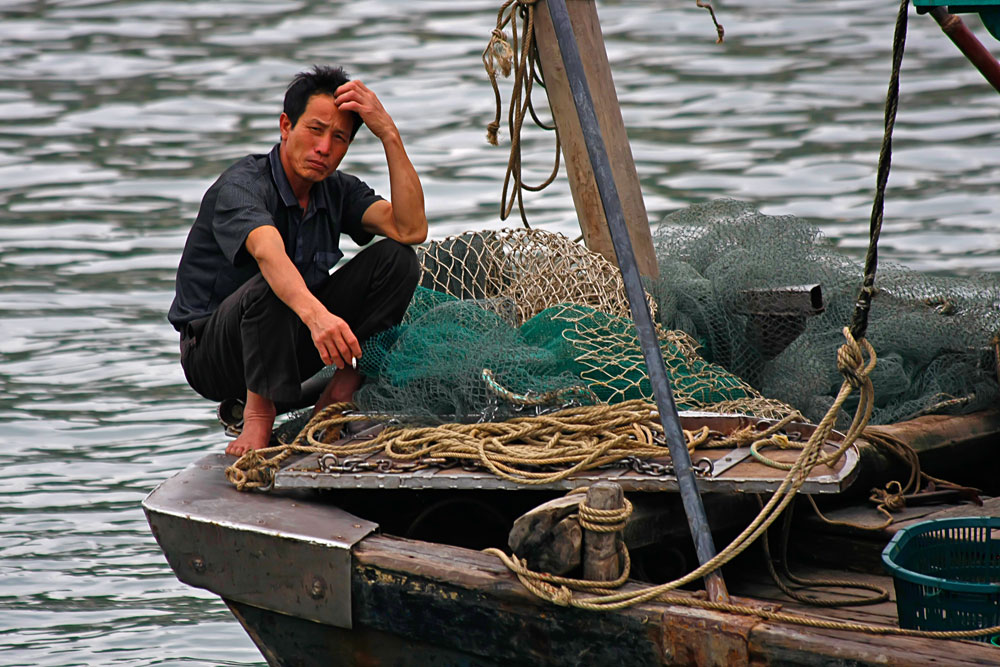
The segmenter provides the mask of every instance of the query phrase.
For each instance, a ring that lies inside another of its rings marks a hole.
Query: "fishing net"
[[[406,423],[495,420],[571,405],[653,398],[619,270],[606,260],[563,236],[542,230],[524,229],[469,233],[428,244],[418,252],[423,271],[421,282],[401,325],[368,339],[358,368],[368,378],[354,399],[362,411],[391,415]],[[658,328],[658,335],[679,408],[739,412],[769,417],[789,415],[791,407],[768,399],[731,372],[700,357],[695,340],[683,332]],[[655,316],[655,303],[648,304]]]
[[[366,340],[358,367],[367,379],[354,399],[362,411],[393,416],[403,424],[497,421],[574,405],[654,399],[618,268],[564,236],[543,230],[520,229],[466,233],[419,247],[422,279],[401,325]],[[797,411],[818,422],[832,405],[843,379],[835,364],[844,326],[851,320],[862,275],[861,263],[840,254],[814,227],[792,216],[766,216],[744,202],[721,200],[684,209],[666,217],[653,232],[660,277],[646,282],[648,301],[678,408],[779,418]],[[995,404],[1000,396],[997,377],[997,333],[1000,329],[1000,284],[996,277],[956,278],[924,275],[882,263],[866,336],[879,353],[874,375],[876,405],[871,423],[889,423],[928,413],[964,413]],[[841,426],[855,407],[847,403]]]
[[[666,217],[653,231],[660,276],[647,286],[658,306],[659,323],[665,328],[686,332],[700,343],[704,358],[727,369],[767,396],[793,405],[814,421],[820,419],[832,403],[843,379],[833,361],[843,338],[840,330],[850,321],[862,277],[862,263],[842,256],[814,227],[792,216],[766,216],[744,202],[721,200],[684,209]],[[1000,282],[995,275],[960,278],[925,275],[881,262],[866,337],[878,353],[878,363],[872,375],[877,403],[870,423],[889,423],[929,413],[963,413],[995,405],[999,396],[997,372],[997,334],[1000,329]]]

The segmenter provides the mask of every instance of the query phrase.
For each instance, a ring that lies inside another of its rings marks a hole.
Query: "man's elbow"
[[[425,224],[424,227],[420,230],[411,234],[405,242],[410,245],[414,245],[422,243],[427,239],[428,234],[428,230]]]
[[[400,230],[400,241],[409,245],[414,245],[422,243],[427,239],[428,233],[428,224],[425,216],[421,216],[420,220],[416,221],[410,225],[405,230]]]

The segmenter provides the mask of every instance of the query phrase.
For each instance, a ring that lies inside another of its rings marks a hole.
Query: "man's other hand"
[[[358,340],[345,320],[331,313],[321,314],[312,321],[306,323],[310,331],[313,342],[324,364],[328,365],[333,364],[339,369],[351,366],[354,359],[361,357],[361,349]]]

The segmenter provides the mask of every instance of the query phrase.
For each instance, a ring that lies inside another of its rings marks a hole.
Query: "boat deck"
[[[323,454],[309,454],[276,473],[274,487],[278,489],[380,489],[525,490],[525,484],[498,477],[486,468],[447,467],[429,466],[415,470],[394,470],[393,462],[384,454],[376,453],[346,461]],[[696,449],[692,458],[697,484],[702,492],[728,492],[763,493],[775,490],[787,474],[786,470],[769,466],[756,460],[748,447]],[[615,481],[627,492],[677,491],[677,478],[670,471],[670,458],[626,461],[613,466],[576,473],[556,482],[530,485],[532,490],[567,490],[601,481]],[[857,473],[858,451],[853,445],[833,466],[819,465],[813,470],[799,492],[807,494],[837,494],[849,486]],[[765,429],[771,422],[738,415],[720,415],[685,412],[680,415],[683,428],[690,430],[708,426],[713,432],[730,433],[750,425]],[[766,456],[779,463],[790,464],[798,457],[799,449],[767,449]],[[814,429],[812,425],[792,423],[784,430],[790,439],[805,442]],[[834,438],[823,445],[823,452],[829,454],[836,450],[841,434],[834,434]]]

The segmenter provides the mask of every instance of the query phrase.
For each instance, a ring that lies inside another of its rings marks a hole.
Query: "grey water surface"
[[[139,503],[158,482],[226,443],[210,405],[188,389],[178,365],[177,337],[165,320],[180,250],[202,194],[226,164],[247,153],[265,151],[275,142],[283,87],[295,72],[317,62],[341,64],[375,90],[396,120],[425,187],[432,237],[520,224],[497,217],[509,138],[502,130],[500,148],[487,145],[484,131],[494,112],[493,94],[480,61],[500,4],[495,1],[176,0],[1,0],[0,5],[0,507],[0,665],[260,665],[263,659],[220,600],[176,582],[147,527]],[[769,214],[793,214],[812,220],[851,255],[865,248],[897,3],[853,0],[718,0],[715,5],[728,37],[718,45],[709,16],[691,0],[600,1],[597,6],[651,221],[689,204],[726,196],[751,201]],[[912,12],[881,255],[921,271],[965,275],[1000,272],[1000,99],[929,18]],[[578,232],[565,176],[547,191],[527,197],[533,224],[575,236]],[[380,146],[362,132],[344,166],[387,193]],[[535,130],[524,137],[527,179],[539,182],[549,173],[552,136]],[[990,48],[1000,50],[975,16],[965,20]]]

